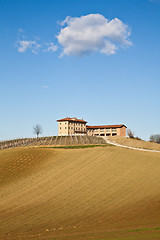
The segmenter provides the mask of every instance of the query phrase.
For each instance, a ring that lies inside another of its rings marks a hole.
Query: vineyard
[[[53,136],[36,138],[32,138],[16,139],[8,141],[4,141],[0,142],[0,149],[4,149],[16,147],[35,146],[58,146],[77,145],[87,145],[106,144],[105,140],[104,139],[99,137],[91,136],[83,135],[85,136]]]

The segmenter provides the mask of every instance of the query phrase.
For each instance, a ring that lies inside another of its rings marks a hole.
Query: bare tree
[[[151,135],[150,138],[151,143],[152,142],[159,143],[160,145],[160,134],[154,134],[156,135]]]
[[[154,142],[155,140],[155,139],[154,135],[151,135],[150,138],[150,142]]]
[[[33,133],[37,135],[37,139],[39,135],[40,134],[42,133],[42,129],[41,125],[37,124],[34,126],[33,127]]]
[[[127,136],[128,134],[129,138],[134,138],[135,133],[130,129],[127,130]]]

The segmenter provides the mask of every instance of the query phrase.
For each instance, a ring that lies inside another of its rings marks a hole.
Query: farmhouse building
[[[110,125],[94,126],[86,126],[87,130],[87,135],[92,136],[117,136],[115,135],[120,136],[126,136],[126,126],[122,124],[118,125]]]
[[[87,122],[83,120],[83,117],[82,119],[78,119],[75,117],[71,118],[67,117],[66,118],[58,120],[57,119],[58,123],[58,135],[65,135],[86,134],[86,124]]]
[[[114,135],[121,136],[126,136],[126,128],[127,128],[124,124],[114,125],[108,125],[92,126],[86,125],[87,123],[88,122],[82,119],[78,119],[75,117],[71,118],[67,117],[62,119],[57,120],[58,124],[58,134],[59,136],[78,135],[83,135],[85,134],[89,136],[116,136]]]

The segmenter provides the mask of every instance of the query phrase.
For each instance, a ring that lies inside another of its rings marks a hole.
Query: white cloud
[[[45,86],[43,86],[41,87],[45,89],[49,87],[47,85],[43,85]]]
[[[58,47],[59,46],[56,46],[53,42],[47,43],[46,43],[40,42],[40,39],[41,38],[34,37],[35,40],[31,41],[32,40],[26,40],[24,36],[22,40],[22,37],[21,35],[21,40],[17,41],[17,45],[16,45],[18,49],[18,52],[23,53],[30,49],[31,52],[35,54],[38,54],[40,50],[44,52],[53,52],[57,51]],[[39,45],[39,41],[40,43]]]
[[[117,49],[116,45],[107,40],[105,41],[105,45],[100,51],[100,52],[106,54],[106,55],[110,55],[115,54]]]
[[[107,55],[115,54],[119,47],[127,47],[133,44],[128,38],[130,36],[130,32],[129,27],[120,20],[117,17],[110,21],[102,15],[98,14],[88,14],[90,15],[82,16],[78,18],[67,17],[61,24],[63,27],[66,23],[67,26],[61,29],[59,34],[57,36],[58,42],[62,45],[63,49],[62,55],[71,55],[82,56],[94,52],[98,52],[98,51]]]
[[[17,42],[18,44],[18,51],[22,53],[24,53],[27,49],[31,49],[32,52],[36,54],[38,53],[38,49],[41,47],[40,44],[39,45],[36,41],[22,40]]]
[[[60,23],[61,26],[64,26],[68,21],[70,17],[68,16],[67,15],[66,19],[61,22]]]
[[[59,46],[56,46],[52,41],[51,43],[47,43],[48,47],[47,49],[44,49],[44,52],[53,52],[57,51],[58,47]]]

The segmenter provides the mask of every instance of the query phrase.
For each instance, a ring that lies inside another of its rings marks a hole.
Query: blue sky
[[[154,0],[83,0],[79,1],[71,0],[0,0],[0,119],[0,140],[22,137],[34,137],[32,128],[35,123],[41,124],[44,136],[57,135],[57,124],[56,120],[67,116],[83,118],[91,125],[118,124],[124,123],[127,127],[133,130],[137,136],[147,140],[151,134],[160,133],[160,113],[159,109],[160,101],[159,93],[160,87],[160,0]]]

